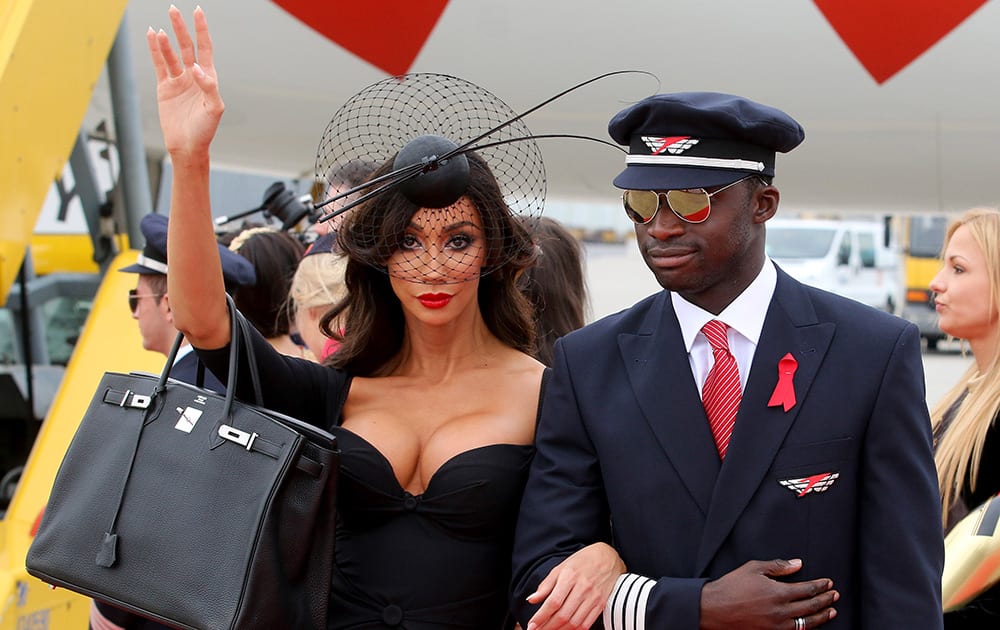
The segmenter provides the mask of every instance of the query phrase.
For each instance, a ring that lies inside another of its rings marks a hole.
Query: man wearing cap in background
[[[177,336],[167,291],[167,217],[160,214],[149,214],[142,218],[140,227],[146,242],[143,251],[138,255],[136,263],[118,271],[138,274],[137,287],[129,292],[129,306],[133,317],[137,320],[145,349],[168,356]],[[240,286],[253,285],[255,281],[255,274],[252,263],[220,244],[219,248],[225,281],[230,292]],[[193,384],[197,383],[198,363],[192,347],[184,340],[171,368],[170,377]],[[220,392],[224,391],[224,385],[209,372],[205,370],[204,383],[206,388]]]
[[[138,274],[136,288],[129,291],[129,307],[133,317],[137,320],[145,349],[169,355],[178,333],[173,324],[173,318],[167,293],[167,217],[159,214],[148,214],[141,219],[140,228],[146,243],[135,264],[120,268],[121,272]],[[90,630],[157,630],[169,627],[101,602],[95,602],[91,609]],[[170,377],[191,384],[202,384],[206,388],[224,394],[225,386],[213,374],[202,366],[187,341],[183,339],[170,370]],[[227,288],[231,291],[239,287],[254,284],[255,274],[252,263],[220,244],[219,249]]]
[[[536,452],[519,517],[514,555],[513,607],[526,630],[588,626],[602,612],[606,629],[764,628],[940,629],[943,544],[918,332],[913,324],[846,299],[802,285],[777,268],[765,254],[765,224],[778,209],[779,192],[772,184],[775,152],[789,152],[805,138],[800,125],[785,113],[740,97],[714,93],[680,93],[651,96],[617,114],[608,125],[613,140],[630,147],[626,169],[616,178],[643,257],[665,291],[559,340],[536,437]]]

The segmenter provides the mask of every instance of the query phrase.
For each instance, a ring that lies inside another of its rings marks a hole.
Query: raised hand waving
[[[147,32],[147,40],[157,79],[157,96],[160,121],[166,148],[174,160],[178,159],[207,157],[209,145],[214,137],[224,110],[224,104],[219,92],[218,79],[214,65],[212,42],[203,10],[199,7],[193,11],[196,46],[180,12],[175,6],[170,6],[169,16],[179,49],[174,50],[168,35],[164,30],[155,31],[151,26]]]

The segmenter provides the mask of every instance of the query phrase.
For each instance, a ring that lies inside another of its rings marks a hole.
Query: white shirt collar
[[[180,346],[173,362],[172,367],[182,360],[182,358],[194,351],[194,347],[185,341]]]
[[[670,296],[681,330],[686,349],[690,353],[696,336],[707,322],[714,319],[720,320],[751,342],[755,348],[759,340],[767,310],[776,286],[777,275],[773,262],[768,258],[764,263],[760,272],[750,285],[719,314],[715,315],[689,302],[672,290]]]

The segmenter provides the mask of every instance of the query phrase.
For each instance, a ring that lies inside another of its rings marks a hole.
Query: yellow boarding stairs
[[[89,2],[68,2],[64,0],[0,0],[0,304],[4,301],[20,268],[22,259],[47,193],[55,179],[61,175],[77,136],[94,88],[106,61],[128,0],[93,0]]]
[[[0,261],[0,303],[4,303],[20,267],[45,197],[54,179],[60,176],[79,132],[80,125],[124,14],[127,0],[94,0],[90,2],[67,2],[63,0],[0,0]],[[26,574],[24,560],[36,522],[44,506],[57,468],[104,371],[160,371],[164,357],[142,349],[141,338],[126,305],[127,290],[134,287],[135,276],[113,271],[135,260],[136,252],[131,251],[118,256],[101,284],[85,327],[22,474],[18,489],[0,524],[0,630],[85,630],[90,600],[63,589],[53,589]]]

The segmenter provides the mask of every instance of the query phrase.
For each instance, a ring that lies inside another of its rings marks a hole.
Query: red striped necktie
[[[702,329],[711,346],[714,358],[714,363],[704,383],[702,395],[703,403],[721,460],[725,457],[741,399],[740,377],[737,364],[729,348],[727,337],[727,325],[717,320],[711,320]]]

